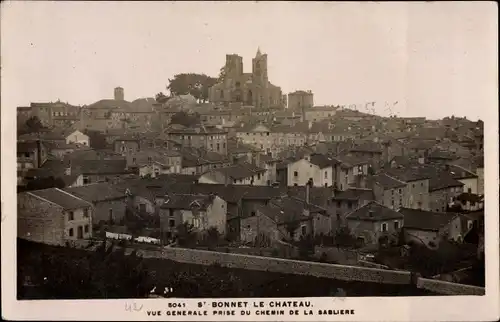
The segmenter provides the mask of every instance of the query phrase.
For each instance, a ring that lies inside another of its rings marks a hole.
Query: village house
[[[72,165],[78,167],[79,171],[83,176],[83,184],[85,185],[93,183],[102,182],[112,182],[120,179],[121,177],[130,175],[131,173],[126,167],[126,160],[84,160],[79,162]]]
[[[172,150],[168,150],[159,147],[155,149],[143,149],[137,152],[131,153],[126,155],[127,164],[127,168],[138,170],[139,176],[143,177],[147,175],[154,177],[160,174],[175,173],[181,173],[182,167],[182,156],[178,151]]]
[[[422,170],[422,166],[418,165],[416,166],[412,166],[405,168],[396,168],[386,169],[383,173],[395,179],[406,183],[406,193],[407,199],[403,199],[403,204],[410,208],[415,209],[430,210],[430,205],[429,180],[434,174]]]
[[[293,162],[287,163],[287,185],[292,186],[303,186],[312,180],[313,186],[320,187],[329,187],[333,185],[334,175],[333,167],[337,164],[337,161],[330,157],[320,154],[313,154],[311,155],[306,155],[302,158]]]
[[[179,125],[171,126],[165,131],[169,140],[175,141],[186,147],[202,148],[208,151],[215,152],[223,155],[227,155],[227,131],[215,127],[203,126],[199,126],[188,128]]]
[[[396,240],[400,231],[405,223],[403,215],[374,201],[372,201],[346,215],[347,226],[352,234],[356,237],[359,242],[364,245],[376,245],[385,240],[387,241]]]
[[[28,184],[33,180],[56,179],[60,179],[64,182],[64,187],[74,187],[83,185],[83,176],[79,169],[71,167],[71,161],[55,160],[47,160],[42,167],[28,170],[25,175],[25,183]]]
[[[456,165],[451,165],[447,164],[443,166],[445,172],[448,172],[454,179],[459,181],[463,183],[463,191],[469,193],[478,194],[478,190],[479,182],[478,175],[468,170]]]
[[[19,193],[18,196],[18,209],[17,213],[18,221],[18,237],[47,244],[63,245],[68,241],[92,238],[92,223],[93,209],[92,204],[64,191],[57,188],[48,189]]]
[[[341,155],[334,158],[337,162],[334,168],[335,178],[334,185],[337,189],[341,190],[345,190],[352,186],[358,186],[359,184],[358,179],[369,174],[370,165],[370,161],[364,158],[361,158],[350,155]]]
[[[432,211],[439,212],[446,212],[449,204],[453,201],[455,197],[462,193],[464,184],[446,173],[440,173],[442,174],[437,174],[431,177],[429,181],[429,206]]]
[[[267,180],[266,169],[255,166],[246,162],[244,163],[240,163],[227,167],[219,168],[210,170],[200,176],[199,183],[220,184],[249,185],[254,185],[258,186],[267,185]]]
[[[371,165],[374,169],[378,169],[380,164],[383,160],[384,147],[377,143],[368,141],[364,141],[354,145],[353,147],[349,149],[348,154],[349,154],[362,159],[367,159],[371,160]]]
[[[367,178],[367,187],[371,188],[374,194],[376,201],[381,204],[389,208],[394,209],[398,209],[405,206],[409,198],[408,193],[407,184],[404,182],[390,176],[385,173],[374,175]]]
[[[241,241],[246,242],[253,242],[257,236],[263,234],[272,241],[279,239],[292,240],[296,241],[307,236],[311,236],[330,233],[330,228],[331,224],[330,217],[325,209],[313,204],[309,203],[307,199],[303,200],[295,197],[286,197],[273,198],[267,206],[262,205],[256,206],[250,216],[245,216],[241,218]]]
[[[123,156],[126,156],[140,151],[140,140],[136,135],[128,134],[126,135],[121,135],[113,138],[113,148],[114,152],[119,154]]]
[[[157,196],[157,201],[159,204],[159,211],[162,231],[167,239],[174,237],[177,232],[177,227],[182,224],[187,223],[193,226],[195,230],[201,232],[206,231],[211,228],[216,228],[219,233],[224,236],[226,231],[227,209],[227,202],[217,196],[212,194],[208,195],[180,194],[168,194],[161,199]]]
[[[402,208],[398,210],[404,217],[404,229],[403,227],[405,242],[408,243],[416,243],[425,245],[430,248],[438,248],[441,241],[446,240],[453,240],[462,243],[464,227],[462,227],[462,220],[460,215],[456,213],[426,211],[417,209]]]
[[[335,215],[334,221],[332,229],[333,229],[342,225],[346,223],[346,215],[350,213],[354,210],[364,206],[368,203],[375,200],[375,196],[373,190],[364,188],[350,188],[337,194],[331,199],[332,203],[330,208]]]
[[[92,219],[93,226],[99,225],[103,222],[111,224],[118,223],[124,218],[127,201],[127,196],[125,193],[118,190],[110,183],[95,183],[90,185],[68,188],[63,190],[87,202],[92,204],[94,209]]]
[[[77,130],[72,131],[72,133],[70,129],[66,134],[65,138],[66,142],[64,143],[69,144],[73,143],[79,145],[90,146],[90,143],[89,136]]]
[[[40,141],[31,141],[27,142],[17,142],[17,184],[22,185],[27,172],[31,169],[40,168],[46,161],[48,157],[48,153],[46,145]]]
[[[73,151],[85,150],[89,150],[90,148],[86,145],[81,145],[76,143],[72,143],[66,144],[68,143],[50,142],[46,142],[44,143],[47,147],[48,153],[52,156],[59,159],[64,159],[64,156],[68,154],[75,152]]]
[[[308,121],[318,122],[323,120],[332,118],[336,113],[338,108],[334,106],[315,106],[313,107],[307,108],[303,108],[302,110],[303,116],[303,120]]]

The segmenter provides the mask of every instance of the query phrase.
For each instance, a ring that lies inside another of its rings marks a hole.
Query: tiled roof
[[[126,160],[85,160],[79,164],[82,174],[124,174],[129,172],[126,169]]]
[[[399,188],[407,186],[406,185],[406,183],[396,179],[384,173],[380,173],[382,174],[367,177],[367,182],[370,184],[375,184],[379,185],[385,189],[386,190]]]
[[[208,195],[180,194],[176,194],[170,195],[170,194],[165,196],[165,200],[160,207],[166,209],[184,209],[186,210],[196,208],[203,210],[206,210],[208,206],[212,204],[213,200],[213,196]]]
[[[69,193],[73,194],[82,199],[89,202],[97,202],[127,197],[125,193],[118,190],[112,184],[108,183],[97,183],[83,186],[68,188],[63,189]]]
[[[256,174],[264,172],[267,170],[252,165],[247,163],[245,164],[237,164],[227,167],[219,168],[210,170],[205,173],[213,173],[217,172],[221,173],[225,176],[234,180],[237,180],[251,177]]]
[[[315,165],[319,167],[321,169],[333,166],[338,164],[340,162],[327,155],[321,154],[312,154],[310,157],[310,162]]]
[[[350,188],[337,194],[333,199],[336,200],[374,200],[375,198],[373,191],[373,190],[369,189],[357,188]]]
[[[397,212],[374,201],[372,201],[348,214],[345,218],[349,220],[370,221],[380,221],[398,219],[402,219],[403,215]]]
[[[60,206],[66,210],[69,210],[91,206],[89,203],[77,197],[63,191],[57,188],[51,188],[49,189],[39,190],[27,192],[27,193],[41,198],[49,201]]]
[[[355,146],[350,149],[351,152],[363,152],[376,153],[380,153],[380,155],[383,151],[382,147],[380,144],[370,141],[366,141],[355,145]]]
[[[352,155],[342,154],[344,155],[339,155],[334,158],[337,160],[341,163],[341,167],[346,168],[348,168],[353,167],[358,165],[369,164],[371,159],[372,158],[365,157],[361,157]]]
[[[32,152],[32,151],[37,149],[37,142],[33,141],[28,141],[30,142],[17,142],[17,152],[19,153]]]
[[[454,187],[460,187],[465,185],[461,182],[455,179],[451,176],[445,173],[442,174],[438,175],[437,175],[430,178],[429,183],[429,191],[435,191],[449,188]]]
[[[433,212],[416,209],[402,208],[398,210],[404,217],[404,227],[413,229],[433,231],[437,231],[459,215],[455,213],[439,212]]]

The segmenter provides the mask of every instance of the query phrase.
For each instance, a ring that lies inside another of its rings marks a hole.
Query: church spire
[[[258,58],[262,55],[260,49],[260,45],[257,50],[256,57],[257,58]]]

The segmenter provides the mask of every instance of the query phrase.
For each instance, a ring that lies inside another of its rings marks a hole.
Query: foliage
[[[176,124],[181,125],[187,127],[191,127],[201,123],[200,118],[198,114],[189,114],[183,111],[182,111],[173,115],[170,122],[172,124]]]
[[[345,246],[352,247],[356,245],[356,240],[355,236],[353,236],[348,228],[344,226],[345,227],[340,227],[335,233],[335,243],[338,248],[342,246]]]
[[[298,221],[289,221],[285,224],[285,228],[289,235],[289,238],[293,240],[295,235],[296,230],[299,228],[300,222]]]
[[[43,178],[39,178],[31,180],[30,179],[27,183],[26,190],[29,191],[34,190],[38,190],[52,188],[64,188],[66,184],[65,183],[63,179],[59,177],[49,176],[51,177]]]
[[[186,222],[183,223],[177,226],[177,232],[176,236],[177,240],[177,244],[182,247],[192,247],[197,244],[198,239],[198,235],[196,231],[195,230],[193,225]]]
[[[190,94],[200,101],[205,102],[208,100],[208,94],[209,88],[217,83],[217,78],[210,77],[204,74],[188,73],[183,73],[179,74],[175,74],[173,79],[169,79],[169,84],[167,88],[170,92],[172,96],[183,95]]]
[[[169,98],[170,97],[166,96],[163,92],[161,92],[155,95],[155,97],[156,102],[157,102],[162,104],[167,102]]]
[[[36,116],[31,116],[20,128],[18,132],[20,133],[18,134],[23,134],[34,133],[42,131],[47,129],[42,123],[40,119]]]

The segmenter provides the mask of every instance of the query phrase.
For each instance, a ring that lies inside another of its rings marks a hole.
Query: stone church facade
[[[252,60],[252,73],[244,73],[243,66],[243,58],[236,54],[230,54],[226,55],[226,62],[224,68],[224,75],[221,81],[209,89],[209,98],[210,102],[218,104],[240,103],[246,106],[253,106],[257,108],[266,108],[278,106],[282,105],[282,95],[281,88],[270,83],[268,79],[267,54],[262,54],[259,48],[256,55]]]

